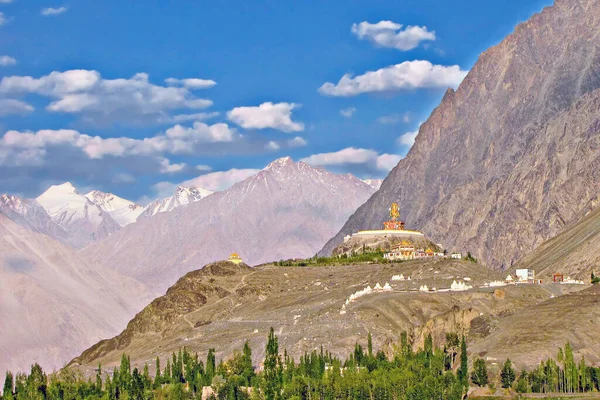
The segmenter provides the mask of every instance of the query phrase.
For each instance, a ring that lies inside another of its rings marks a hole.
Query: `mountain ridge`
[[[314,255],[329,235],[334,233],[356,207],[372,195],[374,189],[362,182],[358,178],[335,174],[284,158],[276,160],[258,173],[224,191],[215,193],[185,207],[178,208],[168,213],[161,213],[126,227],[102,241],[94,243],[84,250],[85,254],[102,263],[113,266],[120,271],[147,283],[160,291],[165,289],[179,277],[210,262],[227,258],[231,252],[238,252],[249,265],[285,258],[308,257]]]
[[[422,126],[410,151],[388,175],[379,191],[351,217],[340,231],[323,248],[320,254],[329,254],[346,234],[380,225],[391,201],[399,201],[403,217],[408,225],[421,230],[446,247],[471,252],[491,268],[508,268],[524,255],[574,222],[598,200],[598,192],[592,189],[600,180],[600,175],[596,171],[599,128],[597,90],[600,86],[600,44],[596,28],[600,20],[600,5],[595,1],[559,0],[517,27],[514,32],[497,45],[484,52],[456,91],[449,89],[440,104]]]

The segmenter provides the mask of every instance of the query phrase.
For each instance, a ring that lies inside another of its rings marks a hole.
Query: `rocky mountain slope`
[[[38,203],[42,206],[52,220],[68,233],[67,243],[76,248],[81,248],[93,241],[101,239],[120,229],[120,225],[105,211],[98,205],[89,200],[86,196],[80,194],[71,183],[67,182],[60,185],[53,185],[36,199]]]
[[[237,252],[250,265],[274,260],[313,256],[323,243],[340,228],[349,215],[374,192],[373,188],[350,175],[338,175],[286,158],[275,161],[257,174],[222,192],[215,193],[185,207],[178,208],[168,213],[160,213],[124,228],[102,241],[94,243],[84,250],[85,254],[98,261],[142,281],[157,290],[163,291],[185,273],[199,268],[209,262],[225,259],[233,252]]]
[[[546,240],[554,236],[598,204],[600,177],[600,66],[600,2],[593,0],[556,0],[555,4],[516,27],[515,31],[498,45],[484,52],[457,90],[448,90],[441,103],[422,126],[412,149],[384,181],[380,190],[350,218],[341,230],[322,250],[329,254],[345,235],[361,229],[380,226],[391,201],[399,201],[407,226],[422,230],[437,242],[454,249],[469,250],[490,267],[507,268]]]
[[[110,217],[122,227],[135,222],[139,216],[144,211],[144,207],[110,193],[106,193],[98,190],[93,190],[85,195],[86,198],[98,206],[104,211],[110,215]]]
[[[155,300],[132,320],[124,331],[113,339],[99,342],[69,364],[91,374],[99,362],[109,368],[118,363],[123,352],[131,356],[133,365],[140,366],[158,356],[164,359],[182,347],[205,354],[210,347],[217,349],[217,359],[226,359],[248,339],[251,343],[256,364],[262,361],[267,332],[272,326],[279,337],[280,345],[297,358],[306,351],[318,350],[320,346],[338,356],[348,356],[357,341],[365,345],[367,334],[372,333],[375,347],[389,351],[398,343],[401,332],[406,330],[415,348],[422,347],[426,336],[431,333],[436,345],[442,345],[447,331],[470,335],[470,348],[491,338],[491,330],[499,329],[509,320],[522,324],[540,319],[539,333],[530,338],[518,336],[525,347],[546,347],[553,355],[566,339],[573,337],[557,329],[550,331],[552,342],[546,341],[543,326],[551,317],[560,322],[555,327],[567,325],[575,313],[569,296],[551,298],[580,288],[555,285],[526,285],[479,289],[484,282],[500,278],[500,274],[472,262],[449,260],[417,260],[398,264],[321,267],[278,267],[266,265],[251,268],[226,262],[215,263],[197,271],[190,272],[169,289],[165,295]],[[419,293],[418,288],[424,284],[430,287],[449,288],[452,282],[464,280],[476,288],[465,292]],[[502,357],[518,358],[519,366],[534,366],[539,363],[538,354],[528,358],[528,353],[518,354],[511,344],[501,347]],[[371,293],[345,306],[350,295],[366,287],[391,283],[392,291]],[[598,361],[597,355],[588,358],[598,347],[597,340],[589,341],[578,340],[573,342],[577,354],[585,354],[588,361]],[[531,309],[547,310],[555,303],[557,308],[548,316],[532,317]],[[588,331],[587,337],[597,332],[600,319],[596,318],[588,324],[597,329]],[[585,312],[598,313],[598,304],[585,304]],[[411,281],[393,281],[392,276],[401,274],[412,277]],[[485,355],[485,347],[476,347],[478,353]],[[494,349],[495,343],[485,342],[488,349]]]
[[[46,369],[60,368],[67,361],[83,349],[103,338],[112,336],[121,330],[125,325],[153,296],[142,284],[111,270],[85,260],[68,247],[58,242],[45,234],[27,229],[11,220],[4,215],[0,215],[0,321],[0,376],[8,369],[15,371],[27,370],[32,362],[38,362]]]
[[[519,261],[513,268],[526,268],[535,270],[537,277],[544,279],[551,279],[554,273],[561,273],[575,279],[589,281],[592,271],[600,275],[600,208],[597,208],[575,224],[568,227],[565,231],[539,246],[536,250]]]
[[[196,202],[213,193],[212,191],[202,188],[194,188],[182,186],[177,186],[174,195],[163,199],[157,199],[146,206],[141,214],[144,217],[149,217],[159,213],[172,211],[176,208]]]

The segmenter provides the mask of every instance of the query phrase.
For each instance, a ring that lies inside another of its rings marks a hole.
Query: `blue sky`
[[[410,148],[413,133],[439,102],[448,86],[457,86],[482,51],[499,42],[520,23],[552,2],[548,0],[443,1],[439,0],[351,0],[343,2],[303,1],[181,1],[173,2],[61,1],[0,0],[0,191],[34,197],[51,184],[69,180],[83,191],[93,187],[139,201],[168,194],[177,183],[196,184],[219,190],[255,172],[277,158],[288,155],[337,172],[351,172],[362,178],[383,177]]]

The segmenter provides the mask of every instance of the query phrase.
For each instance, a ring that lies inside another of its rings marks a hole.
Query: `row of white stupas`
[[[354,293],[350,295],[350,296],[342,307],[340,314],[346,314],[346,305],[356,301],[359,298],[372,293],[381,292],[387,292],[392,291],[392,287],[387,281],[383,287],[382,287],[378,281],[374,288],[371,288],[370,285],[365,288]]]
[[[401,275],[393,275],[392,280],[393,281],[406,281],[404,280],[410,281],[411,279],[411,277],[409,275],[406,279],[403,274],[399,274]]]

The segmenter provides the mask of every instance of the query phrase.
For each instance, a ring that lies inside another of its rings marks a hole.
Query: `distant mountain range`
[[[14,196],[5,194],[0,196],[0,212],[15,222],[37,232],[44,233],[76,249],[82,248],[94,241],[101,240],[122,228],[137,221],[140,217],[144,218],[159,213],[172,211],[176,208],[198,201],[213,192],[202,188],[190,188],[182,186],[177,187],[173,196],[156,200],[144,207],[110,193],[94,190],[84,195],[80,194],[71,183],[66,182],[59,185],[53,185],[36,199],[24,199]]]
[[[374,188],[351,175],[338,175],[286,157],[275,161],[257,174],[221,192],[214,193],[184,207],[179,207],[168,213],[158,213],[151,218],[143,218],[100,241],[92,243],[84,250],[84,254],[94,260],[114,268],[147,284],[155,290],[162,291],[188,271],[200,268],[208,262],[225,259],[233,252],[237,252],[250,265],[276,260],[311,256],[316,253],[328,237],[336,232],[359,205],[363,203],[375,192]]]

